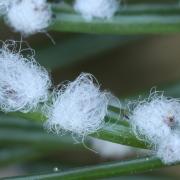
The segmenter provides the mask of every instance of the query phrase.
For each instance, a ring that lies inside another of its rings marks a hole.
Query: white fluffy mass
[[[138,134],[139,138],[145,136],[147,140],[148,140],[154,144],[156,144],[162,141],[165,137],[170,135],[174,129],[180,122],[180,103],[177,99],[167,98],[162,95],[158,96],[159,95],[155,95],[146,100],[139,102],[133,110],[133,112],[131,116],[130,115],[130,120],[134,131]]]
[[[16,49],[17,42],[13,41],[5,41],[0,49],[0,109],[5,112],[19,111],[26,112],[31,110],[36,107],[39,102],[43,102],[47,100],[48,94],[48,90],[51,85],[51,82],[47,71],[36,62],[33,56],[29,55],[25,57],[20,53],[26,49],[19,51],[14,50]]]
[[[49,130],[47,131],[52,131],[58,134],[62,134],[62,132],[68,131],[75,135],[82,137],[94,132],[101,128],[104,123],[104,118],[107,113],[107,108],[109,99],[108,98],[108,92],[101,92],[99,85],[92,75],[87,73],[81,73],[79,77],[78,77],[73,81],[66,84],[61,85],[59,90],[54,93],[53,99],[53,103],[49,110],[47,114],[48,119],[44,126]]]
[[[164,140],[160,144],[158,148],[157,155],[165,164],[169,164],[174,163],[180,161],[180,136],[179,136],[175,134],[174,135],[167,137],[169,138],[164,138]]]
[[[76,0],[74,4],[74,8],[77,12],[81,13],[83,17],[87,20],[92,20],[93,17],[97,18],[101,18],[105,19],[105,18],[109,19],[110,18],[116,13],[119,8],[120,3],[116,0]]]
[[[51,21],[51,18],[52,14],[50,8],[51,7],[47,4],[46,0],[12,0],[11,3],[10,7],[8,10],[5,18],[8,25],[10,25],[16,32],[20,32],[24,35],[30,35],[35,33],[44,31],[49,25]]]
[[[175,162],[180,160],[180,155],[179,157],[180,149],[180,136],[178,132],[180,123],[180,103],[178,99],[168,98],[164,97],[162,94],[158,95],[158,93],[155,93],[146,100],[136,103],[130,116],[130,121],[132,128],[136,134],[138,138],[143,139],[147,141],[152,144],[156,153],[158,157],[160,157],[163,162],[167,164]]]

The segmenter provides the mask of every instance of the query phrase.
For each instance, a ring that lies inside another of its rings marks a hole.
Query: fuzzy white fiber
[[[6,15],[6,20],[7,24],[11,26],[16,32],[19,32],[26,36],[29,35],[39,32],[43,32],[49,25],[51,21],[51,18],[52,14],[50,8],[51,7],[47,4],[46,0],[12,0],[11,5]]]
[[[180,122],[180,101],[172,98],[167,98],[162,95],[155,94],[155,95],[149,97],[149,99],[139,102],[135,107],[130,117],[130,122],[132,125],[132,127],[136,134],[141,138],[145,138],[151,143],[155,145],[160,143],[162,141],[168,136],[172,134],[172,133],[176,127]]]
[[[119,8],[120,3],[116,0],[76,0],[74,4],[74,8],[77,12],[81,13],[83,17],[87,20],[92,20],[93,17],[97,18],[101,18],[105,19],[105,18],[109,19],[110,18],[116,13]]]
[[[87,73],[81,73],[80,76],[75,79],[75,81],[60,85],[60,90],[55,92],[53,98],[53,103],[49,110],[47,115],[48,119],[44,126],[49,130],[47,131],[52,131],[58,134],[61,134],[67,131],[71,133],[80,137],[84,137],[89,134],[95,132],[103,126],[104,122],[104,118],[107,112],[108,100],[108,92],[101,92],[98,84],[92,75]]]
[[[36,107],[39,102],[43,102],[47,100],[48,92],[49,87],[51,86],[51,82],[47,71],[36,62],[34,58],[31,54],[24,58],[21,52],[26,50],[16,51],[17,42],[13,41],[5,41],[0,49],[0,109],[5,112],[19,111],[26,112],[31,110]]]
[[[169,164],[174,163],[180,161],[180,136],[179,136],[176,134],[173,135],[168,137],[163,140],[158,149],[157,155],[165,164]]]

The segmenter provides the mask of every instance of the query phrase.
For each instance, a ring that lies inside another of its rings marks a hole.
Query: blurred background
[[[107,89],[123,100],[144,93],[148,94],[151,88],[155,87],[159,90],[164,90],[167,95],[175,97],[180,97],[180,34],[148,35],[103,35],[56,32],[50,31],[49,34],[55,40],[56,44],[53,44],[49,38],[43,33],[32,36],[29,38],[24,38],[36,52],[36,58],[38,62],[49,70],[56,85],[66,80],[73,80],[82,72],[88,72],[93,74],[98,80],[101,85],[102,89]],[[61,171],[73,167],[81,167],[87,165],[98,164],[107,161],[114,161],[122,159],[128,159],[149,153],[138,149],[128,148],[120,145],[110,144],[89,139],[87,143],[89,147],[98,152],[95,153],[86,148],[81,144],[75,144],[71,136],[59,137],[49,135],[44,131],[41,123],[34,122],[30,122],[24,119],[10,117],[1,113],[0,116],[0,177],[30,174],[53,172]],[[171,178],[175,179],[180,177],[178,166],[171,168],[167,168],[160,171],[154,171],[149,173],[149,177],[144,175],[137,175],[132,178],[144,179],[157,178],[167,179]],[[21,35],[12,32],[1,20],[0,25],[0,40],[5,40],[9,39],[16,40],[21,40]],[[131,179],[131,176],[126,179]]]

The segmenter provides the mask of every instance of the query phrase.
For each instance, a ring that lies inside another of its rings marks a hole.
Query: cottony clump
[[[0,49],[0,109],[5,112],[19,111],[23,112],[27,112],[31,110],[36,107],[39,102],[43,102],[47,100],[48,96],[48,90],[51,85],[51,81],[49,77],[48,72],[36,62],[33,55],[27,55],[25,58],[22,54],[23,49],[18,51],[16,47],[18,43],[14,41],[5,41]],[[28,50],[32,52],[32,48]]]
[[[160,144],[158,148],[157,155],[165,164],[169,164],[174,163],[180,161],[180,136],[176,134],[173,135],[167,138],[164,138],[164,139],[161,144]]]
[[[104,122],[104,118],[107,113],[108,101],[109,101],[108,97],[108,93],[100,91],[99,85],[92,75],[87,73],[83,73],[73,81],[66,84],[67,85],[63,84],[60,86],[60,90],[55,91],[52,100],[53,102],[49,109],[47,113],[48,120],[45,124],[45,126],[48,131],[52,131],[57,134],[61,134],[64,132],[70,132],[80,137],[84,137],[89,134],[95,132],[103,126]]]
[[[12,0],[9,7],[5,17],[5,19],[8,25],[12,27],[16,32],[19,32],[26,36],[29,35],[39,32],[43,32],[49,25],[50,24],[52,15],[50,7],[46,0]]]
[[[132,111],[132,113],[129,120],[131,124],[134,131],[138,138],[148,141],[154,148],[156,154],[163,162],[167,164],[175,162],[180,160],[179,156],[180,150],[180,138],[179,134],[180,116],[180,103],[178,99],[164,97],[163,94],[154,93],[154,94],[150,96],[147,100],[141,101],[135,104],[135,106]]]
[[[99,18],[108,19],[110,18],[118,11],[120,3],[116,0],[76,0],[74,5],[74,9],[78,12],[82,14],[83,17],[87,20],[92,20],[92,18]]]
[[[147,100],[141,101],[136,104],[130,116],[130,122],[132,125],[132,127],[135,132],[138,136],[140,138],[146,138],[149,142],[153,144],[157,144],[162,141],[166,137],[170,135],[174,130],[180,122],[180,104],[179,100],[171,98],[167,98],[162,95],[155,94],[150,96]]]

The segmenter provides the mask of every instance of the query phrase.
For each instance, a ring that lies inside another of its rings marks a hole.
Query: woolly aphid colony
[[[86,20],[92,20],[92,18],[98,18],[109,19],[118,11],[120,4],[121,3],[116,0],[75,0],[74,7],[74,9],[82,15]]]
[[[37,33],[38,32],[44,32],[45,30],[49,25],[51,21],[51,18],[52,14],[50,6],[47,2],[46,0],[1,0],[0,5],[0,10],[2,10],[2,14],[4,15],[5,22],[17,32],[19,32],[25,36]]]
[[[109,93],[100,91],[98,82],[91,74],[83,73],[74,81],[62,85],[52,93],[52,104],[44,109],[48,119],[45,125],[48,131],[53,131],[58,134],[62,134],[63,131],[68,131],[83,137],[100,129],[104,123],[104,118],[107,112],[107,108],[109,100]],[[49,94],[48,90],[51,88],[51,81],[47,71],[36,62],[33,54],[22,56],[23,49],[16,50],[18,42],[12,41],[1,42],[3,43],[0,52],[0,107],[2,111],[7,112],[18,111],[27,112],[36,108],[39,102],[47,102]],[[34,52],[33,50],[27,47],[26,51]]]
[[[52,95],[49,94],[49,89],[52,84],[48,72],[35,61],[34,54],[24,56],[23,49],[17,50],[17,42],[13,41],[2,42],[0,50],[0,109],[5,112],[19,111],[24,112],[30,111],[36,108],[40,102],[44,102],[44,114],[48,117],[44,127],[49,131],[58,134],[63,134],[63,132],[69,132],[80,137],[84,137],[102,128],[104,124],[104,119],[107,114],[109,102],[111,97],[109,93],[105,91],[101,91],[98,82],[91,74],[83,73],[73,81],[62,84],[52,92]],[[179,100],[165,97],[161,94],[155,93],[146,100],[138,102],[130,111],[129,122],[132,126],[133,130],[139,139],[143,139],[151,144],[156,155],[166,164],[172,163],[180,160],[180,135],[179,131],[180,127],[180,104]],[[14,30],[19,32],[24,35],[28,35],[44,31],[50,23],[52,12],[46,0],[0,0],[0,14],[4,16],[5,20]],[[98,18],[109,19],[116,13],[119,8],[119,2],[116,0],[75,0],[74,9],[82,14],[85,19],[90,20],[93,18]],[[53,101],[49,103],[48,97]],[[33,52],[29,47],[28,51]]]
[[[48,72],[36,62],[33,54],[29,54],[25,56],[21,53],[24,50],[22,49],[17,50],[17,42],[13,41],[7,41],[2,43],[0,50],[0,106],[1,110],[5,112],[18,111],[27,112],[37,107],[39,102],[45,102],[48,97],[48,90],[51,85],[51,81],[49,77]],[[32,49],[28,48],[30,49],[25,50],[32,53]]]
[[[62,85],[52,93],[52,104],[44,109],[48,119],[45,124],[48,131],[53,131],[58,134],[62,134],[63,131],[68,131],[83,137],[100,129],[104,123],[104,118],[107,112],[107,108],[109,100],[109,93],[100,91],[98,82],[91,74],[83,73],[74,81]],[[22,53],[24,49],[19,49],[18,52],[16,46],[18,42],[12,41],[2,42],[0,52],[0,107],[2,111],[7,112],[17,111],[26,112],[36,108],[39,102],[44,102],[48,100],[49,91],[48,91],[51,86],[51,81],[49,77],[48,72],[35,61],[34,56],[29,54],[24,57]],[[31,52],[33,52],[31,48],[26,48]]]
[[[164,163],[169,164],[180,160],[180,136],[179,132],[180,116],[180,104],[179,100],[171,98],[165,98],[162,94],[158,95],[158,93],[153,93],[148,99],[135,103],[135,107],[134,107],[130,116],[130,122],[134,131],[138,138],[145,140],[152,145],[156,155],[161,158]]]
[[[63,132],[69,132],[80,137],[84,137],[102,128],[104,124],[104,119],[108,111],[108,105],[111,97],[109,93],[105,91],[100,91],[100,87],[96,79],[91,74],[85,73],[81,73],[74,81],[61,84],[58,88],[54,90],[51,97],[52,103],[46,103],[44,110],[44,112],[47,117],[45,124],[46,129],[57,134],[63,134]],[[24,57],[22,53],[23,49],[17,51],[16,42],[12,41],[3,42],[0,51],[0,107],[2,111],[7,112],[17,111],[26,112],[36,108],[39,102],[47,102],[49,93],[48,91],[51,86],[51,81],[47,71],[36,62],[33,55]],[[138,138],[145,140],[151,144],[156,155],[166,164],[172,163],[180,160],[180,136],[179,132],[180,116],[180,104],[179,100],[165,97],[161,94],[155,93],[146,100],[141,101],[135,104],[129,117],[129,122]],[[32,48],[28,50],[32,53]]]

